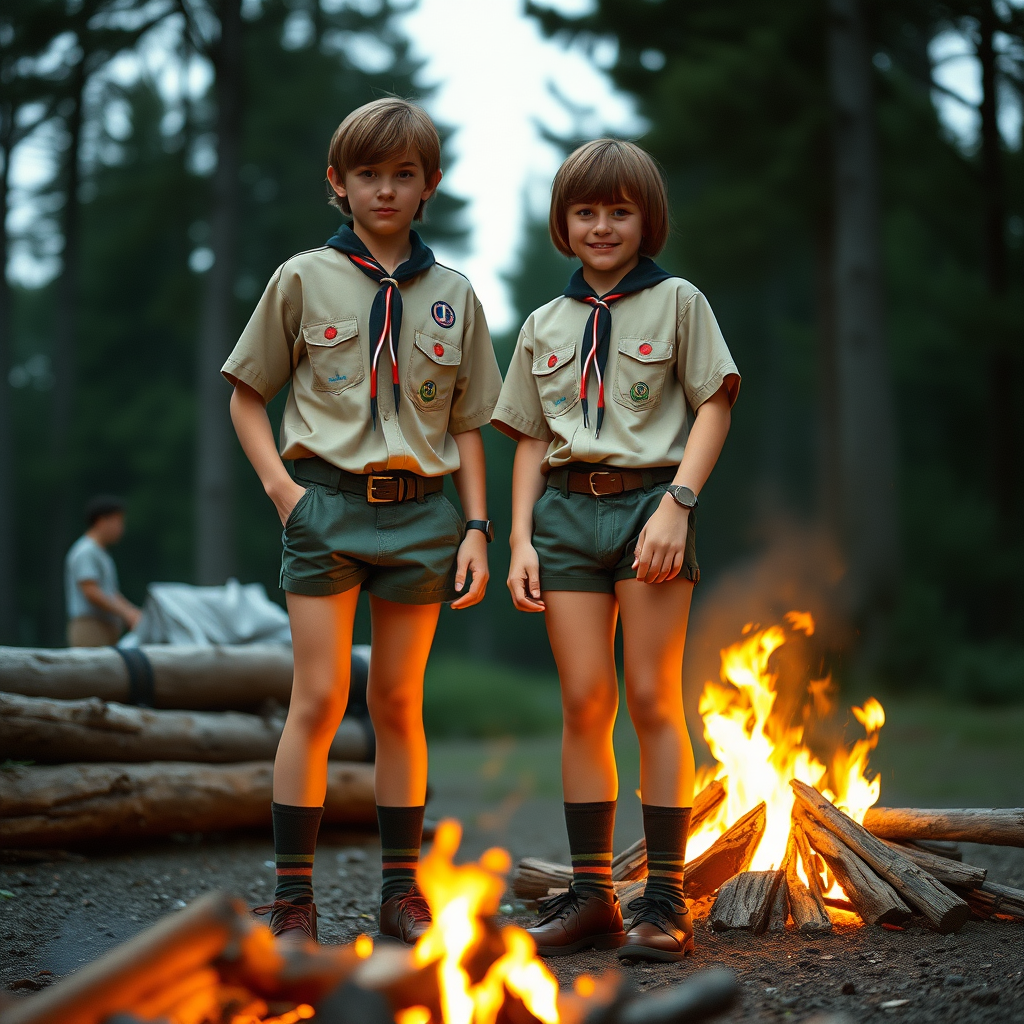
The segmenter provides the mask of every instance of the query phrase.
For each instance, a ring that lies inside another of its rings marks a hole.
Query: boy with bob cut
[[[381,933],[412,943],[429,925],[429,908],[415,887],[426,788],[427,754],[422,721],[423,674],[442,602],[463,609],[482,600],[488,577],[486,546],[492,534],[486,511],[485,464],[480,428],[489,418],[502,384],[482,308],[466,278],[440,265],[412,227],[440,182],[440,139],[426,112],[406,100],[385,97],[351,112],[335,132],[328,149],[330,202],[352,219],[321,247],[293,256],[278,268],[222,371],[234,388],[230,409],[238,437],[284,525],[281,583],[286,595],[294,648],[294,688],[275,763],[273,813],[277,882],[274,903],[257,911],[271,914],[271,930],[280,937],[317,939],[311,873],[325,794],[328,749],[347,704],[353,622],[360,590],[369,591],[373,640],[367,698],[377,742],[375,785],[382,848]],[[285,385],[290,385],[277,448],[265,406]],[[465,522],[441,491],[450,473],[467,517]],[[281,460],[294,460],[292,477]]]
[[[696,498],[722,451],[740,378],[707,299],[691,283],[667,273],[653,261],[669,237],[668,205],[664,182],[654,159],[633,143],[603,138],[582,146],[567,158],[554,180],[549,225],[557,249],[582,261],[562,295],[532,313],[522,329],[492,422],[518,442],[513,474],[512,549],[508,584],[517,609],[544,613],[561,684],[563,709],[562,778],[574,879],[567,893],[548,902],[532,935],[542,956],[562,956],[588,947],[615,948],[620,959],[678,961],[693,952],[693,930],[683,893],[683,868],[693,794],[694,761],[683,712],[681,672],[690,600],[699,575],[695,546]],[[632,917],[627,931],[611,879],[612,844],[618,783],[612,737],[619,702],[613,639],[621,616],[626,698],[639,741],[641,789],[649,874],[643,895],[629,904]]]

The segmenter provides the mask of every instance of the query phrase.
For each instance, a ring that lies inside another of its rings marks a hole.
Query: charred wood
[[[728,879],[720,888],[710,915],[710,926],[717,931],[733,929],[748,930],[756,934],[764,932],[767,926],[777,892],[784,876],[781,870],[752,872],[744,871]]]
[[[786,872],[790,912],[796,929],[803,934],[824,934],[832,931],[832,923],[824,904],[820,878],[816,869],[815,860],[804,833],[798,824],[794,821],[789,838],[789,848],[784,864]],[[798,862],[802,862],[807,881],[802,880],[798,871]]]

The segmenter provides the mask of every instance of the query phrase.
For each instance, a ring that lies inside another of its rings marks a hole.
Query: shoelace
[[[655,895],[642,895],[628,903],[628,910],[633,913],[633,925],[642,922],[654,924],[668,934],[677,934],[680,930],[678,920],[690,913],[684,902],[681,907],[669,898]]]
[[[579,910],[580,902],[580,895],[571,885],[566,892],[548,898],[540,902],[539,907],[540,912],[543,916],[539,922],[540,926],[555,920],[562,919]]]
[[[425,921],[429,923],[432,919],[428,904],[423,896],[413,891],[402,895],[399,899],[398,905],[400,911],[409,914],[415,921],[420,922]]]
[[[277,929],[274,934],[298,928],[312,939],[311,912],[311,904],[294,904],[280,899],[271,904],[260,907],[254,909],[253,913],[259,916],[272,915],[271,922]]]

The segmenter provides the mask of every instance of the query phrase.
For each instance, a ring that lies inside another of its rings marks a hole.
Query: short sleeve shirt
[[[585,425],[580,397],[581,366],[580,349],[591,306],[562,295],[532,313],[522,330],[491,422],[515,440],[525,436],[549,442],[543,471],[574,462],[605,464],[621,468],[646,468],[679,464],[682,458],[692,418],[699,406],[726,384],[731,402],[735,402],[741,377],[706,297],[682,278],[671,278],[613,303],[611,336],[605,371],[605,414],[600,437],[595,430],[597,382],[592,372],[589,381],[589,425]]]
[[[82,582],[91,580],[96,582],[103,593],[112,596],[119,592],[119,582],[115,563],[109,553],[88,535],[82,535],[70,548],[65,561],[65,583],[67,614],[70,619],[89,615],[116,624],[120,623],[117,617],[89,602],[79,586]]]
[[[268,401],[291,383],[281,425],[280,452],[285,460],[317,456],[344,470],[360,474],[395,469],[431,476],[450,474],[460,467],[454,435],[488,423],[502,383],[482,307],[466,277],[437,263],[401,286],[403,313],[397,355],[401,393],[396,415],[389,354],[384,349],[378,363],[378,423],[374,430],[370,413],[370,357],[369,312],[379,286],[340,252],[327,246],[294,256],[277,269],[222,371],[229,382],[243,381]]]

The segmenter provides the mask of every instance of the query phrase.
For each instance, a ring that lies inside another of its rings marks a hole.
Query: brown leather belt
[[[444,477],[424,477],[408,471],[393,470],[379,473],[357,474],[345,471],[316,456],[295,461],[293,465],[294,476],[296,480],[320,484],[336,491],[343,491],[364,496],[368,503],[396,503],[413,500],[422,501],[425,495],[442,491],[444,482]]]
[[[676,467],[659,467],[644,470],[601,468],[585,471],[562,467],[550,471],[547,478],[547,486],[574,493],[581,493],[597,497],[614,495],[638,489],[648,489],[656,484],[671,482],[676,472]]]

